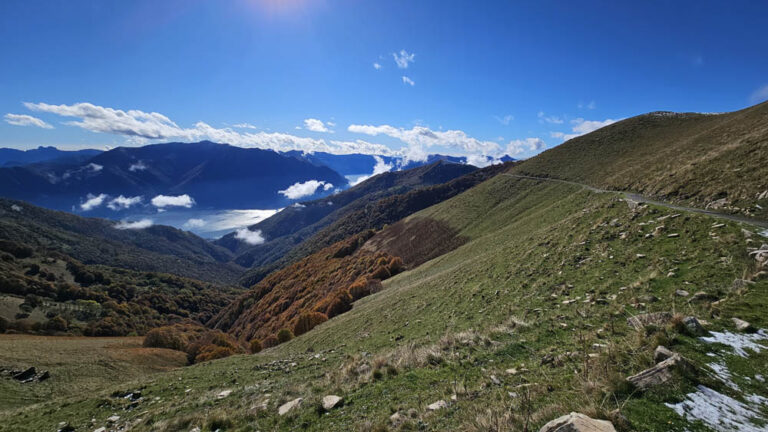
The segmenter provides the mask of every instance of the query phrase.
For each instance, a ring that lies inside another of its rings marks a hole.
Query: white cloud
[[[88,194],[86,201],[81,204],[80,205],[81,210],[85,211],[89,211],[93,209],[102,205],[107,197],[107,195],[102,193],[103,194],[96,195]]]
[[[151,202],[154,206],[159,208],[170,207],[182,207],[189,208],[193,206],[195,202],[188,194],[182,194],[184,195],[174,196],[158,195],[152,198]]]
[[[133,163],[129,166],[129,171],[133,172],[146,170],[148,167],[141,161],[137,161],[139,162]]]
[[[246,243],[250,245],[258,245],[266,242],[262,234],[261,230],[252,231],[247,228],[238,229],[235,233],[235,238],[241,240]]]
[[[753,105],[763,101],[768,100],[768,84],[767,84],[760,87],[753,92],[750,96],[750,101]]]
[[[565,122],[560,118],[556,116],[547,116],[544,112],[540,111],[539,111],[538,115],[540,123],[541,122],[545,122],[551,124],[561,124]]]
[[[350,186],[354,186],[363,182],[376,175],[391,171],[394,167],[393,164],[389,164],[384,161],[384,159],[379,156],[373,156],[376,161],[376,163],[371,174],[366,176],[363,176],[355,180]]]
[[[202,227],[206,225],[205,221],[202,219],[196,218],[192,218],[190,219],[184,223],[184,227],[191,228],[198,228]]]
[[[17,114],[7,113],[4,117],[5,121],[11,125],[22,126],[34,126],[46,129],[53,129],[53,126],[38,118],[29,115],[21,114]]]
[[[464,154],[475,154],[495,156],[500,154],[501,148],[496,142],[479,140],[468,136],[465,132],[458,130],[434,131],[424,126],[416,126],[411,129],[396,128],[389,125],[350,125],[347,130],[354,133],[359,133],[373,136],[384,135],[398,139],[409,146],[398,153],[405,157],[406,161],[421,161],[426,160],[428,154],[424,148],[441,147],[445,149],[458,149]]]
[[[116,198],[112,199],[107,205],[111,210],[117,211],[123,209],[127,209],[135,205],[139,204],[142,200],[142,196],[128,197],[121,195]]]
[[[122,221],[114,226],[116,229],[123,230],[129,230],[144,229],[150,227],[154,224],[153,220],[149,219],[140,219],[142,220],[132,222],[126,221]]]
[[[542,139],[538,138],[527,138],[523,140],[513,140],[509,142],[506,149],[506,153],[511,156],[515,156],[520,154],[526,151],[537,152],[541,151],[546,147],[546,143]]]
[[[592,110],[596,108],[596,104],[594,100],[587,103],[579,102],[578,104],[578,108],[581,109],[587,109]]]
[[[353,142],[348,141],[339,147],[340,141],[328,142],[324,140],[298,136],[276,132],[243,132],[228,128],[215,128],[203,122],[198,122],[191,128],[182,128],[162,114],[156,113],[147,113],[137,110],[124,111],[95,105],[88,103],[79,103],[71,105],[51,105],[43,103],[25,103],[29,109],[47,112],[67,117],[76,117],[81,120],[65,123],[94,132],[108,133],[126,136],[128,141],[135,145],[147,144],[151,140],[166,140],[197,141],[206,139],[217,142],[245,148],[257,148],[283,152],[293,150],[308,152],[325,152],[335,154],[382,154],[381,145],[373,145],[361,141]]]
[[[383,67],[382,66],[380,63],[377,62],[374,62],[373,65],[374,69],[379,70]]]
[[[415,84],[415,82],[413,80],[406,76],[402,76],[402,79],[403,83],[410,85],[410,86],[414,86]]]
[[[503,163],[500,159],[495,158],[487,156],[479,155],[469,155],[467,158],[467,164],[475,166],[481,168],[483,168],[487,166],[492,165]]]
[[[323,121],[314,118],[304,119],[304,128],[311,131],[318,132],[333,132],[327,128]]]
[[[586,134],[621,120],[607,119],[602,121],[586,120],[582,118],[571,120],[572,129],[572,133],[556,132],[551,132],[550,135],[555,138],[560,138],[564,141]]]
[[[408,68],[409,64],[415,62],[415,54],[409,53],[404,49],[397,53],[392,53],[395,62],[399,68],[403,69]]]
[[[90,164],[86,165],[86,168],[89,169],[94,172],[98,172],[102,170],[103,168],[103,166],[95,163],[88,163]]]
[[[258,129],[258,127],[254,125],[247,123],[239,123],[237,124],[231,125],[236,128],[251,129]]]
[[[510,124],[513,119],[514,121],[514,116],[512,115],[505,115],[503,116],[494,116],[494,117],[500,124],[505,125],[505,126]]]
[[[380,155],[388,156],[396,154],[387,146],[382,144],[371,143],[363,140],[356,140],[354,141],[331,141],[331,143],[339,152],[335,154],[357,154]]]
[[[277,191],[281,194],[290,199],[298,199],[315,194],[316,190],[322,186],[325,191],[333,187],[333,185],[324,181],[312,180],[307,180],[309,181],[295,183],[284,190]]]

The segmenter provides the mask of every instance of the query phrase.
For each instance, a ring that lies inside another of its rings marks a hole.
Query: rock
[[[627,324],[635,330],[640,330],[648,325],[664,325],[672,319],[673,315],[668,312],[658,312],[654,313],[650,313],[640,314],[627,318]]]
[[[667,235],[668,238],[675,238],[679,237],[679,233],[672,233]]]
[[[99,428],[94,430],[93,432],[106,432],[106,427],[99,427]]]
[[[718,209],[722,208],[728,204],[728,202],[727,198],[723,198],[711,202],[707,204],[705,208],[708,209]]]
[[[443,400],[439,400],[427,406],[427,409],[431,411],[435,411],[449,407],[448,406],[448,404]]]
[[[220,399],[222,399],[228,397],[232,392],[232,390],[231,390],[227,389],[229,390],[224,390],[217,394],[217,398]]]
[[[105,420],[109,423],[115,423],[119,421],[120,420],[120,416],[116,415],[113,415],[109,417]]]
[[[36,371],[35,367],[31,367],[21,372],[14,375],[13,376],[14,379],[20,381],[25,381],[29,379],[34,377],[36,375]]]
[[[549,422],[542,427],[538,432],[616,432],[611,422],[603,420],[596,420],[579,413],[573,412],[569,414],[558,418]]]
[[[201,432],[201,429],[200,428],[196,426],[197,427],[193,427],[189,432]]]
[[[398,412],[396,412],[389,417],[389,419],[393,426],[397,427],[398,426],[405,421],[405,417]]]
[[[654,350],[654,362],[659,363],[671,357],[676,354],[664,346],[660,345]]]
[[[750,323],[741,319],[733,317],[731,319],[735,326],[738,331],[745,332],[754,330]]]
[[[494,375],[491,375],[490,378],[491,382],[495,385],[500,385],[502,384],[500,380]]]
[[[324,410],[329,411],[338,406],[339,406],[343,399],[341,397],[334,395],[328,395],[322,398],[322,405]]]
[[[296,398],[296,399],[289,401],[282,405],[278,408],[278,413],[281,417],[282,416],[286,414],[295,408],[299,407],[301,404],[303,400],[303,398]]]
[[[668,382],[673,376],[672,372],[674,368],[683,366],[687,363],[680,355],[675,353],[675,354],[652,367],[632,376],[628,377],[627,380],[641,390],[645,390]]]
[[[698,319],[692,316],[688,316],[683,319],[683,323],[685,327],[691,334],[696,335],[700,335],[706,333],[706,332]]]

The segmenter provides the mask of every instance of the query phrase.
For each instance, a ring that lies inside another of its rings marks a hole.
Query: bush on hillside
[[[328,318],[325,314],[318,312],[303,312],[298,318],[294,326],[293,335],[298,336],[308,332],[318,325],[328,320]]]
[[[262,341],[263,348],[271,348],[276,346],[280,343],[279,342],[276,336],[272,335],[273,336],[269,336]]]
[[[255,354],[261,352],[263,348],[262,347],[261,341],[258,339],[252,339],[249,344],[249,351],[253,354]]]
[[[294,334],[293,333],[290,329],[285,328],[280,330],[277,334],[277,339],[279,343],[284,343],[289,341],[294,338]]]
[[[52,318],[45,323],[46,330],[56,332],[63,332],[67,331],[68,327],[68,322],[64,318],[59,315],[57,315]]]

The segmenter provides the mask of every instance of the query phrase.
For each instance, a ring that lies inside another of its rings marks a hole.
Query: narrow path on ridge
[[[748,224],[764,228],[768,228],[768,221],[760,220],[737,215],[723,213],[712,210],[684,206],[660,201],[646,197],[640,194],[630,192],[600,189],[592,186],[576,182],[558,179],[544,177],[540,177],[502,173],[501,175],[518,178],[543,181],[547,181],[572,185],[581,187],[590,191],[598,193],[614,193],[621,194],[633,201],[642,202],[665,207],[674,210],[691,212],[708,215],[714,217]]]

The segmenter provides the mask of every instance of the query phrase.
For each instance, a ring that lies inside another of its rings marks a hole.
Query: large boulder
[[[595,420],[583,414],[573,412],[569,414],[558,418],[549,422],[542,427],[538,432],[616,432],[612,423],[604,420]]]

